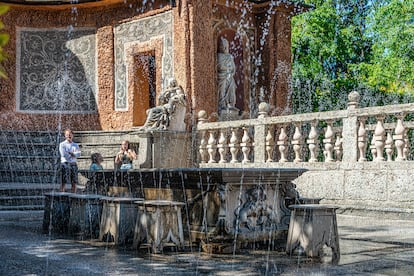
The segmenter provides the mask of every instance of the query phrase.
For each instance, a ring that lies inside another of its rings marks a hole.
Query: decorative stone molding
[[[132,42],[144,42],[156,37],[163,37],[162,64],[162,74],[161,78],[164,80],[174,75],[173,62],[173,46],[172,29],[173,19],[172,12],[169,11],[158,15],[121,24],[114,28],[115,66],[115,110],[120,111],[124,111],[128,110],[128,102],[127,75],[128,71],[126,67],[126,59],[125,55],[126,47]]]

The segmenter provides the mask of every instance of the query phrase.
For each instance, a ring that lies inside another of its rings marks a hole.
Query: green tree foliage
[[[387,92],[409,93],[413,94],[414,90],[414,0],[394,0],[378,6],[369,19],[369,27],[365,35],[367,38],[371,39],[373,43],[371,59],[363,62],[355,67],[360,73],[361,81],[377,90]]]
[[[6,72],[4,68],[1,64],[6,58],[7,56],[3,48],[5,46],[9,39],[9,35],[5,33],[0,33],[0,77],[6,78],[7,77]],[[0,5],[0,15],[4,14],[7,12],[8,8],[8,6]],[[0,30],[4,28],[4,24],[0,21]]]
[[[314,8],[308,12],[293,18],[292,23],[293,90],[294,112],[318,111],[345,108],[348,94],[352,89],[363,90],[365,94],[376,95],[381,93],[379,102],[366,101],[365,104],[381,104],[387,102],[386,98],[391,94],[397,92],[413,93],[413,74],[414,70],[413,45],[413,0],[304,0]],[[389,101],[396,102],[394,96]]]

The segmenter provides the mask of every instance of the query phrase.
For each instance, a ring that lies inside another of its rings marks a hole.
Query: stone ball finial
[[[356,91],[353,91],[349,93],[348,98],[349,102],[359,102],[360,98],[360,94]]]
[[[348,108],[354,108],[358,107],[360,99],[360,95],[357,91],[353,91],[348,94]]]
[[[207,121],[208,116],[206,111],[204,110],[200,110],[197,115],[198,119],[198,122],[199,124]]]
[[[258,107],[258,110],[259,118],[262,118],[267,116],[270,110],[270,106],[269,104],[265,102],[261,102]]]
[[[204,110],[200,110],[198,113],[198,117],[199,119],[202,118],[207,119],[207,112]]]

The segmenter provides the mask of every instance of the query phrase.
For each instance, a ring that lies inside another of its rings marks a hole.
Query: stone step
[[[46,183],[55,183],[59,179],[59,175],[57,171],[45,170],[33,170],[16,169],[12,170],[0,170],[0,178],[2,182],[19,183],[39,183],[37,184]]]
[[[39,132],[33,131],[34,132],[26,131],[8,131],[2,130],[0,133],[0,144],[13,143],[23,145],[29,145],[39,143],[55,143],[64,137],[56,132],[40,131]]]
[[[0,206],[19,206],[30,205],[32,206],[37,205],[44,206],[44,195],[34,196],[36,195],[26,195],[18,196],[14,195],[16,196],[0,196]],[[43,193],[49,191],[46,191],[42,190]]]
[[[51,183],[26,183],[0,182],[0,210],[42,210],[44,207],[44,194],[53,191],[59,190],[60,185]]]
[[[0,170],[6,170],[10,171],[19,170],[23,170],[27,172],[33,170],[37,171],[38,170],[49,170],[53,171],[57,169],[59,162],[60,157],[56,156],[20,156],[6,157],[0,155]]]
[[[55,183],[26,183],[4,182],[0,182],[0,196],[29,195],[43,195],[44,191],[48,191],[60,188],[59,184]]]
[[[108,158],[112,159],[115,158],[116,153],[119,151],[119,145],[109,146],[106,147],[104,146],[84,147],[82,144],[81,151],[81,158],[90,158],[90,157],[92,154],[97,152],[101,154],[104,158],[104,159]]]
[[[126,139],[128,140],[128,135],[132,132],[128,131],[80,131],[75,133],[75,135],[74,140],[82,144],[117,144],[120,146],[121,142]]]
[[[17,144],[13,142],[8,142],[0,145],[0,152],[1,156],[14,156],[18,155],[25,156],[54,156],[58,155],[58,143],[45,143]]]
[[[5,206],[1,206],[0,204],[0,211],[16,211],[33,210],[44,210],[44,205],[41,205],[37,204],[35,205],[19,205]]]
[[[64,140],[63,133],[54,131],[0,131],[0,210],[43,209],[43,197],[44,193],[54,190],[59,190],[60,176],[59,172],[60,166],[60,159],[58,149],[60,142]],[[113,169],[115,155],[118,151],[123,140],[130,140],[132,131],[75,131],[74,141],[78,143],[81,148],[82,155],[78,160],[79,169],[89,169],[91,162],[91,154],[95,152],[101,153],[104,158],[103,167],[106,169]],[[80,184],[82,185],[82,177],[80,177]]]
[[[91,164],[91,159],[89,158],[85,159],[78,159],[78,168],[81,170],[88,170]],[[104,169],[114,169],[114,157],[113,157],[109,159],[104,157],[104,160],[101,165],[102,165]]]

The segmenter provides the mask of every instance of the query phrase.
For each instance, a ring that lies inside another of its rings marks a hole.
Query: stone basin
[[[233,239],[236,233],[240,244],[261,241],[268,241],[271,233],[274,241],[285,244],[286,240],[291,211],[286,205],[299,196],[292,181],[304,173],[306,169],[296,168],[243,169],[195,168],[178,168],[176,169],[136,169],[125,171],[108,170],[96,171],[80,171],[82,175],[91,180],[88,185],[92,185],[103,192],[112,186],[127,187],[131,196],[142,198],[146,200],[162,200],[183,202],[186,211],[182,212],[185,236],[193,241],[219,242],[225,240]]]

